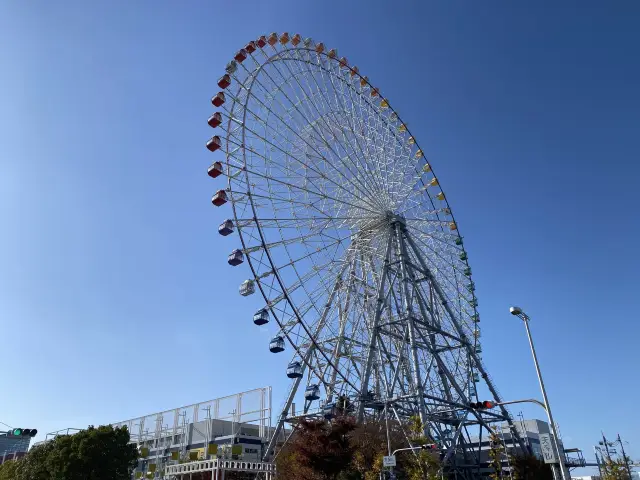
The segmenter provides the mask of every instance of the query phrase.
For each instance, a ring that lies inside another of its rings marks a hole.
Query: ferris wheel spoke
[[[322,142],[336,158],[337,161],[341,158],[335,151],[328,140],[318,128],[314,126],[314,122],[310,121],[307,114],[301,111],[300,105],[306,105],[298,98],[298,102],[295,102],[290,98],[281,90],[280,90],[291,105],[301,116],[303,119],[322,140]],[[313,103],[312,97],[306,96],[307,101],[313,104],[318,112],[319,112],[318,106]],[[276,66],[275,68],[283,79],[286,80],[286,78]],[[274,85],[279,85],[276,81],[266,73]],[[284,108],[281,102],[277,102]]]
[[[334,140],[337,145],[341,144],[335,133],[334,129],[328,123],[320,108],[318,106],[314,100],[314,95],[310,95],[305,89],[299,81],[296,75],[295,76],[288,65],[285,61],[285,65],[286,65],[299,87],[305,94],[306,102],[314,107],[315,112],[311,112],[308,114],[313,116],[317,115],[319,121],[322,121],[327,131],[330,132]],[[336,161],[340,161],[350,174],[351,178],[359,181],[359,176],[350,169],[349,165],[342,161],[343,157],[337,153],[333,147],[331,146],[334,142],[330,142],[321,129],[314,127],[313,129],[316,134],[318,134],[322,141],[333,154]],[[307,78],[312,77],[318,87],[318,91],[322,94],[323,93],[318,83],[315,75],[309,75],[304,77],[307,82],[307,86],[311,91],[311,85]],[[276,65],[275,69],[284,81],[287,78]],[[308,121],[307,117],[303,115],[309,124],[313,126],[313,123]],[[366,184],[364,189],[368,189]],[[296,105],[292,102],[294,106]]]
[[[250,97],[259,103],[291,132],[299,139],[314,150],[317,155],[323,157],[308,140],[304,138],[286,122],[263,102],[258,97]],[[344,189],[343,186],[327,177],[307,163],[300,160],[297,156],[293,156],[290,152],[285,152],[289,157],[294,159],[306,168],[311,170],[330,181],[338,188]],[[270,126],[269,122],[259,122],[267,130],[268,128],[271,133],[275,133],[278,137],[282,137],[286,141],[291,143],[291,140],[275,128]],[[264,137],[259,134],[256,130],[246,127],[246,130],[263,140],[269,144],[275,146]],[[247,107],[246,110],[256,119],[260,118],[258,114],[257,114]],[[360,190],[364,195],[365,191]],[[227,113],[231,116],[231,111]],[[236,142],[237,145],[242,142]]]
[[[329,79],[333,87],[334,95],[336,98],[336,106],[339,111],[350,111],[351,115],[347,118],[351,121],[346,122],[358,148],[360,154],[355,154],[355,159],[353,162],[356,171],[360,171],[364,170],[365,173],[374,186],[380,187],[380,180],[374,176],[368,171],[366,160],[368,156],[365,152],[360,141],[360,135],[355,131],[353,122],[360,117],[354,113],[354,105],[352,101],[349,110],[343,102],[342,103],[337,100],[334,81],[336,76],[331,76]],[[317,80],[316,76],[311,76],[319,91],[324,94],[324,92]],[[323,72],[324,68],[321,64],[318,64],[318,68],[325,81],[325,85],[327,85]],[[340,76],[338,76],[339,79],[342,83],[342,87],[347,82]],[[352,89],[350,89],[349,94],[353,93]],[[325,100],[330,103],[328,100],[325,94]],[[349,142],[345,142],[345,146],[348,145]],[[310,82],[307,82],[310,88]],[[344,138],[344,132],[342,134]]]
[[[314,106],[315,112],[325,125],[327,131],[331,132],[335,145],[340,146],[344,149],[348,144],[340,139],[335,133],[336,129],[331,126],[325,117],[335,115],[335,111],[331,110],[322,114],[321,109],[314,100],[316,95],[308,93],[304,86],[299,82],[297,72],[294,73],[291,69],[291,62],[283,62],[302,91],[305,92],[305,97],[310,100],[309,103]],[[358,178],[344,160],[348,159],[353,167],[358,171],[358,159],[352,158],[358,154],[354,151],[352,155],[342,156],[337,151],[333,150],[334,155],[339,159],[343,160],[342,162],[347,168],[354,178]],[[319,94],[323,97],[322,100],[325,105],[331,105],[326,96],[324,90],[317,81],[316,75],[308,75],[303,77],[306,81],[309,91],[314,90],[309,81],[309,77],[313,78]],[[314,73],[321,71],[321,66],[315,67],[315,64],[308,62],[310,65],[314,65]],[[323,135],[322,139],[324,143],[329,144],[327,137]],[[316,132],[322,134],[322,130],[316,128]],[[340,127],[341,135],[344,136],[344,131]],[[303,62],[296,62],[302,66]]]
[[[352,118],[361,118],[355,113],[354,104],[354,94],[356,99],[358,99],[359,108],[359,112],[366,111],[370,112],[368,108],[362,109],[362,101],[363,95],[351,88],[345,88],[346,82],[343,81],[338,83],[341,88],[341,93],[346,97],[345,93],[349,95],[351,102]],[[381,161],[375,156],[373,156],[377,159],[376,166],[378,172],[383,174],[378,176],[377,182],[383,184],[382,188],[389,198],[390,193],[387,182],[385,182],[388,173],[386,169],[386,163]],[[366,155],[364,152],[361,143],[357,141],[358,146],[364,158],[371,157],[371,153],[369,148]],[[333,77],[329,77],[334,87],[334,94],[335,92],[335,81]],[[353,129],[352,130],[355,138],[358,139],[358,137]],[[380,164],[385,165],[384,169],[380,168]],[[367,119],[371,118],[371,115],[366,115]],[[374,135],[374,140],[377,140],[377,135]],[[375,119],[378,116],[374,116]]]

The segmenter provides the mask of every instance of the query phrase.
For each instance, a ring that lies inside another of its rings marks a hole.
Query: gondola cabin
[[[459,256],[460,260],[465,261],[467,260],[468,256],[466,252],[461,252]]]
[[[222,174],[222,163],[220,162],[214,162],[208,169],[208,175],[213,178],[216,178]]]
[[[463,270],[463,274],[466,276],[471,276],[471,274],[472,272],[470,267],[468,267]]]
[[[247,57],[247,53],[245,49],[241,49],[235,54],[234,58],[238,63],[242,63]]]
[[[212,201],[213,205],[217,206],[221,206],[227,202],[227,195],[225,191],[224,190],[220,190],[216,192],[217,193],[213,196]]]
[[[297,33],[292,37],[291,42],[293,46],[297,46],[301,41],[302,40],[300,34]]]
[[[207,122],[210,127],[215,128],[219,126],[222,122],[222,115],[220,112],[216,112],[211,116],[209,117],[208,122]]]
[[[225,96],[223,92],[219,92],[211,99],[212,104],[216,107],[220,107],[221,105],[225,103]]]
[[[267,41],[265,36],[261,36],[257,41],[256,39],[256,44],[259,48],[263,48],[266,45]]]
[[[475,352],[476,354],[480,354],[482,353],[482,349],[481,345],[477,345],[475,348]]]
[[[245,47],[245,49],[247,52],[247,53],[251,54],[256,51],[256,45],[254,41],[250,41]]]
[[[285,45],[289,42],[290,38],[288,32],[284,32],[280,37],[279,42],[280,40],[281,45]]]
[[[234,232],[234,228],[232,219],[228,219],[219,225],[218,230],[219,234],[223,236],[227,236]]]
[[[221,141],[219,136],[213,136],[207,143],[206,146],[209,151],[214,152],[221,148]]]
[[[218,86],[222,89],[226,89],[231,83],[231,78],[229,74],[224,74],[218,81]]]
[[[290,378],[300,378],[304,375],[303,374],[302,366],[300,362],[293,362],[288,365],[287,370],[287,377]]]
[[[456,237],[455,242],[456,245],[461,245],[463,244],[463,240],[462,237],[458,237],[460,236]]]
[[[239,287],[239,291],[242,296],[247,296],[251,295],[255,293],[255,282],[252,280],[248,279],[243,282]]]
[[[280,336],[276,336],[270,341],[269,348],[272,353],[279,353],[284,351],[285,347],[285,345],[284,338]]]
[[[479,314],[476,313],[472,315],[471,318],[474,323],[478,323],[480,322],[480,318]]]
[[[323,415],[325,419],[329,420],[335,417],[337,413],[337,407],[335,403],[326,403],[328,404],[324,405],[322,409]]]
[[[225,71],[229,74],[230,74],[234,73],[237,69],[237,62],[236,62],[233,60],[231,60],[227,65],[225,69]]]
[[[307,385],[305,392],[305,399],[309,401],[318,400],[320,397],[320,393],[319,386],[316,384],[312,384],[308,386]]]
[[[267,309],[263,308],[254,314],[253,319],[254,324],[260,326],[267,324],[269,321],[269,314]]]
[[[234,266],[241,265],[244,261],[244,257],[243,252],[239,249],[234,249],[228,257],[228,264]]]
[[[270,46],[274,46],[278,41],[278,34],[274,32],[270,34],[267,41]]]
[[[476,383],[478,383],[480,380],[479,374],[478,373],[474,373],[473,376],[473,381]]]

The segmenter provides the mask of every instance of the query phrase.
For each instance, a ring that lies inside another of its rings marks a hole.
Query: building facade
[[[25,455],[29,448],[31,437],[27,436],[23,437],[9,436],[5,434],[0,434],[0,464],[6,461],[21,457]]]

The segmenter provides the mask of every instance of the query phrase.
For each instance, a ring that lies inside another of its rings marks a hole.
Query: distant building
[[[0,434],[0,464],[5,461],[24,456],[29,448],[31,437],[28,436],[24,437],[8,436],[5,434]]]

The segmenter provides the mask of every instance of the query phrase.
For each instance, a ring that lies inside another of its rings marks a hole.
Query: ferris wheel
[[[228,203],[234,215],[219,226],[220,235],[238,234],[240,242],[227,258],[230,265],[248,264],[253,275],[239,287],[245,297],[259,291],[265,303],[254,315],[253,323],[275,327],[269,350],[274,353],[287,351],[292,356],[285,373],[292,381],[267,454],[271,453],[284,425],[305,415],[331,417],[347,409],[360,420],[386,412],[398,420],[419,415],[426,434],[437,442],[450,463],[469,441],[468,427],[512,420],[504,407],[490,412],[471,407],[483,394],[498,404],[499,396],[482,363],[478,305],[466,250],[450,205],[428,157],[385,96],[338,52],[301,35],[272,34],[247,43],[227,65],[211,103],[218,109],[207,121],[216,132],[206,145],[216,156],[207,173],[214,178],[225,176],[228,184],[220,185],[211,202],[219,208]]]

